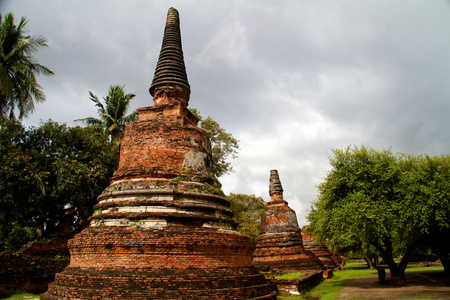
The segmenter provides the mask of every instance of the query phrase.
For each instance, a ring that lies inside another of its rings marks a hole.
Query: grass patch
[[[368,269],[367,264],[363,263],[347,263],[343,271],[334,271],[332,277],[325,280],[305,294],[304,295],[296,296],[278,295],[276,299],[283,300],[309,300],[314,299],[327,300],[336,299],[339,294],[341,293],[344,283],[349,280],[362,277],[366,277],[372,274],[377,274],[377,270]]]
[[[367,268],[367,264],[363,263],[348,263],[342,271],[334,271],[332,277],[325,280],[305,294],[298,296],[278,295],[277,300],[327,300],[336,299],[342,291],[343,286],[346,281],[358,278],[367,277],[373,274],[377,274],[377,271],[372,269]],[[406,273],[406,278],[408,272],[422,272],[431,271],[429,272],[443,271],[443,266],[434,266],[430,267],[419,264],[410,263],[405,271]],[[417,298],[416,300],[428,300],[428,298]],[[355,297],[352,300],[362,299],[359,297]],[[389,272],[389,268],[385,271]]]
[[[40,295],[41,294],[32,294],[24,292],[18,292],[20,293],[16,293],[8,295],[0,296],[0,299],[19,300],[30,299],[39,299]]]
[[[295,279],[300,278],[308,272],[304,271],[303,272],[289,273],[284,274],[273,277],[276,279]]]
[[[341,293],[344,283],[349,280],[357,278],[366,277],[372,274],[377,274],[376,270],[369,269],[365,263],[349,263],[345,266],[343,271],[335,271],[332,277],[324,281],[309,292],[308,295],[324,300],[331,299],[336,299],[339,294]]]
[[[411,272],[415,272],[434,271],[444,271],[444,270],[443,266],[432,266],[432,267],[420,265],[414,264],[408,264],[408,266],[405,271],[405,273]]]

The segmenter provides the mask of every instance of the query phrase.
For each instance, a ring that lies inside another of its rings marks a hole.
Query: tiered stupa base
[[[84,230],[69,242],[71,257],[70,265],[62,273],[56,274],[55,282],[50,284],[47,292],[42,295],[40,299],[241,299],[276,299],[276,293],[262,275],[252,267],[252,254],[254,244],[237,233],[233,228],[234,224],[231,213],[227,207],[228,203],[213,186],[179,177],[180,181],[164,179],[135,179],[121,180],[112,184],[99,197],[99,202],[95,207],[96,213],[91,219],[91,226]]]
[[[136,227],[89,227],[70,241],[70,245],[72,252],[71,265],[62,272],[56,275],[55,282],[49,285],[48,292],[42,295],[40,299],[245,299],[276,299],[275,292],[269,293],[270,287],[261,274],[248,267],[252,246],[250,242],[236,234],[219,232],[210,228],[200,228],[180,226],[174,226],[164,230],[143,230]]]
[[[318,258],[311,252],[303,248],[300,233],[294,232],[289,232],[287,233],[267,233],[259,236],[257,242],[257,248],[254,253],[253,264],[255,268],[261,271],[282,272],[293,272],[301,270],[322,270],[323,266]]]
[[[276,299],[275,292],[270,296],[254,296],[259,295],[265,295],[266,286],[261,284],[260,278],[253,278],[256,276],[249,270],[242,270],[237,273],[233,270],[211,270],[206,278],[202,271],[190,270],[163,271],[129,270],[111,269],[100,272],[93,270],[70,268],[57,275],[56,279],[59,285],[51,284],[48,291],[52,296],[45,294],[40,299],[181,299]],[[186,283],[182,288],[179,283]],[[123,282],[127,282],[127,286],[123,286]]]

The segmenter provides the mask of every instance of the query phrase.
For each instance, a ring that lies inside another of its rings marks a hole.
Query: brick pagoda
[[[119,167],[110,184],[99,197],[89,227],[69,241],[70,264],[63,272],[56,274],[55,282],[49,285],[47,292],[40,299],[273,299],[277,296],[263,276],[258,273],[252,265],[253,244],[236,231],[229,205],[216,179],[212,177],[211,148],[204,131],[197,126],[198,119],[187,109],[190,96],[190,88],[187,78],[182,51],[178,11],[171,8],[168,13],[161,51],[150,90],[155,106],[138,109],[139,120],[127,126],[121,146]]]
[[[262,216],[261,223],[261,231],[256,243],[256,248],[253,255],[253,265],[258,269],[262,271],[280,272],[284,273],[305,270],[322,270],[323,266],[318,258],[311,252],[304,249],[302,241],[301,231],[298,225],[297,218],[294,210],[291,209],[283,198],[283,191],[277,170],[271,170],[270,175],[269,195],[272,198]]]

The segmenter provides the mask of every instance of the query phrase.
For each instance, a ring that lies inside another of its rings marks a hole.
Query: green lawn
[[[19,299],[21,300],[30,299],[28,300],[35,299],[39,299],[40,295],[38,294],[32,294],[24,292],[19,292],[21,293],[15,293],[10,295],[4,296],[0,296],[0,299],[19,300]]]
[[[336,299],[341,292],[344,284],[346,281],[357,278],[366,277],[372,274],[377,274],[377,270],[368,269],[366,263],[349,263],[345,265],[344,270],[340,271],[334,271],[332,277],[321,282],[321,283],[304,295],[298,296],[291,296],[279,295],[276,299],[291,300],[327,300]],[[405,272],[437,271],[443,270],[443,266],[425,267],[419,264],[410,263]],[[387,269],[387,273],[389,274],[389,270]]]
[[[375,270],[368,269],[366,263],[349,263],[345,266],[343,271],[334,271],[332,277],[325,280],[321,283],[311,290],[306,294],[302,296],[278,296],[277,300],[278,299],[300,300],[313,299],[319,299],[324,300],[335,299],[341,292],[343,285],[345,281],[350,280],[356,278],[369,276],[371,274],[375,274],[378,272]]]
[[[276,279],[295,279],[300,278],[308,272],[304,271],[301,271],[303,272],[294,273],[290,273],[284,274],[277,276],[273,277]]]

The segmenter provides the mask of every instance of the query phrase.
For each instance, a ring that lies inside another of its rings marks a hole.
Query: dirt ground
[[[378,278],[376,274],[372,275],[369,277],[355,279],[347,282],[338,298],[343,300],[352,299],[354,300],[359,299],[369,300],[382,299],[426,299],[450,299],[450,277],[443,275],[442,271],[437,272],[429,271],[423,272],[408,272],[406,275],[407,285],[402,287],[393,287],[386,284],[382,284],[378,283]]]

